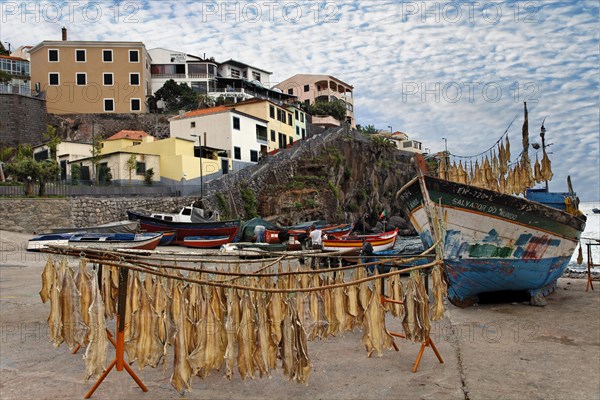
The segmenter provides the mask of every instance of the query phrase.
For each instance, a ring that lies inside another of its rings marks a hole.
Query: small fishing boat
[[[300,248],[299,235],[308,234],[308,228],[294,228],[292,229],[283,230],[267,229],[265,231],[265,241],[268,243],[281,243],[281,238],[280,234],[285,231],[289,236],[289,244],[295,249]],[[341,238],[349,235],[353,229],[353,224],[336,224],[334,225],[326,225],[320,228],[323,233],[332,238]]]
[[[94,233],[78,233],[73,235],[68,241],[68,246],[87,248],[100,248],[109,250],[122,249],[130,249],[153,250],[157,247],[163,235],[162,232],[155,233],[152,232],[148,233],[140,233],[136,234],[128,233],[104,234]]]
[[[362,246],[366,243],[370,243],[373,248],[373,251],[381,251],[391,249],[395,246],[398,233],[398,228],[393,231],[389,231],[380,234],[368,235],[353,236],[331,239],[323,239],[323,250],[328,251],[360,252]]]
[[[75,233],[45,233],[36,235],[28,241],[27,251],[40,251],[44,249],[47,249],[49,245],[68,245],[68,241]]]
[[[230,237],[227,235],[220,236],[188,236],[184,238],[183,242],[184,246],[188,247],[203,248],[218,248],[223,245],[230,242]]]
[[[594,208],[593,207],[592,212],[596,214],[600,214],[600,209],[598,208]]]
[[[173,231],[162,231],[163,235],[158,245],[159,246],[166,246],[171,244],[174,240],[176,236],[176,231],[171,230]]]

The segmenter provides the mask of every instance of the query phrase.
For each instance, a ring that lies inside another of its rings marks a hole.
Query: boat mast
[[[546,149],[545,151],[546,146],[545,141],[545,136],[546,130],[544,126],[545,118],[544,119],[541,126],[541,128],[540,135],[542,143],[542,149],[544,157],[546,154]],[[548,181],[549,180],[545,179],[545,185],[546,193],[548,190]]]

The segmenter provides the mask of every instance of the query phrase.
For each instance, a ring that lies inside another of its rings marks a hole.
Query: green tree
[[[147,169],[144,176],[144,180],[147,185],[151,185],[153,184],[153,180],[154,174],[153,168],[148,168],[150,169]]]
[[[0,83],[5,84],[9,83],[12,79],[10,75],[4,71],[0,71]]]
[[[0,42],[0,55],[10,56],[10,52],[5,48],[2,42]]]
[[[49,182],[55,181],[58,177],[60,173],[60,167],[56,160],[52,159],[53,160],[43,160],[36,163],[36,172],[35,174],[39,183],[38,196],[45,196],[46,192],[46,183]]]
[[[126,163],[124,167],[127,172],[128,172],[129,178],[129,182],[131,182],[132,176],[132,172],[136,169],[137,165],[137,163],[136,154],[131,154]]]
[[[159,90],[155,92],[154,96],[156,100],[163,99],[165,106],[165,110],[171,112],[181,110],[190,110],[198,108],[199,98],[199,94],[195,92],[185,83],[177,84],[173,79],[169,79]]]
[[[50,151],[50,157],[53,161],[57,159],[57,148],[61,141],[61,140],[57,133],[56,127],[51,125],[47,125],[47,132],[43,133],[43,137],[49,141],[46,144]]]
[[[344,101],[338,99],[333,101],[328,102],[318,101],[308,107],[309,114],[314,115],[324,115],[331,116],[340,121],[344,121],[346,114],[346,106]]]
[[[94,134],[92,137],[92,148],[90,149],[91,155],[90,159],[92,163],[94,175],[94,179],[97,185],[99,184],[98,166],[102,158],[102,153],[101,155],[102,147],[102,136],[99,134]]]
[[[368,135],[374,134],[378,132],[374,125],[370,124],[363,127],[362,125],[357,125],[357,129],[362,133]]]
[[[80,181],[81,177],[81,165],[79,164],[72,164],[70,168],[71,172],[71,183],[74,185],[78,185]]]

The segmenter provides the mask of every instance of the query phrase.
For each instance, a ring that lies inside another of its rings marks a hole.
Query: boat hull
[[[565,270],[585,227],[585,220],[568,213],[522,198],[430,177],[424,177],[413,180],[399,191],[397,198],[418,233],[426,249],[433,245],[435,235],[432,223],[438,224],[443,245],[443,255],[448,283],[448,297],[454,304],[461,305],[472,303],[482,293],[504,291],[529,291],[531,296],[535,296],[553,286]]]
[[[198,236],[228,236],[230,241],[233,241],[237,234],[240,226],[240,220],[221,221],[201,223],[189,222],[180,222],[166,221],[135,212],[127,211],[129,219],[134,220],[139,220],[141,230],[149,232],[160,232],[168,230],[174,230],[176,234],[172,244],[177,244],[184,245],[184,241],[185,237]]]
[[[360,252],[364,242],[370,243],[373,248],[373,251],[381,251],[388,250],[394,247],[397,238],[398,230],[387,232],[386,233],[374,236],[367,236],[356,239],[347,238],[337,239],[327,239],[323,240],[323,250],[330,251],[345,251],[352,252],[350,251]]]
[[[205,248],[218,248],[223,245],[230,242],[229,236],[226,235],[222,236],[195,236],[185,237],[183,243],[186,247]]]
[[[94,234],[76,234],[68,241],[68,245],[72,247],[91,248],[96,248],[108,250],[125,249],[154,250],[158,245],[162,237],[162,233],[144,233],[140,234],[116,234],[112,235]]]

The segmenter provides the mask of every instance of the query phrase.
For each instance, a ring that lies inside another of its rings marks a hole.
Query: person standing
[[[255,238],[256,243],[264,243],[265,235],[265,226],[261,225],[256,225],[254,229],[254,233],[256,240]]]
[[[317,229],[316,225],[311,225],[310,230],[311,248],[314,249],[322,249],[322,233],[321,229]]]

